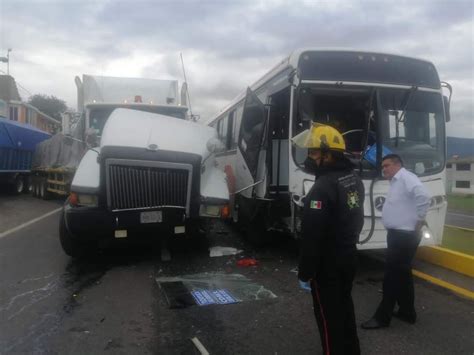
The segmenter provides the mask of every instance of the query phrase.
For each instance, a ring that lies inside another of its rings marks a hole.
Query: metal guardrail
[[[473,229],[462,227],[450,225],[446,225],[445,223],[444,227],[455,229],[463,230],[466,231],[470,232],[474,232],[474,229]]]

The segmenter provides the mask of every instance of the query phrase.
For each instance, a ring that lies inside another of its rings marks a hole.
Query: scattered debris
[[[311,289],[309,281],[308,282],[304,282],[300,280],[298,280],[300,288],[306,292],[311,292]]]
[[[209,355],[209,353],[203,345],[199,340],[197,337],[193,337],[191,340],[196,347],[202,355]]]
[[[296,267],[291,270],[289,271],[292,273],[298,274],[298,268]]]
[[[240,253],[243,251],[232,247],[226,247],[217,246],[209,248],[210,253],[210,257],[219,257],[227,255],[235,255]]]
[[[258,265],[258,261],[256,259],[250,258],[245,258],[238,260],[237,263],[238,266],[242,266],[246,267],[251,266],[256,266]]]

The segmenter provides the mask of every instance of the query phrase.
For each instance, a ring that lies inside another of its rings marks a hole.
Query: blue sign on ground
[[[236,303],[239,301],[233,297],[227,290],[223,289],[218,289],[216,290],[195,290],[191,292],[192,295],[198,305],[202,306],[214,304],[229,304]]]

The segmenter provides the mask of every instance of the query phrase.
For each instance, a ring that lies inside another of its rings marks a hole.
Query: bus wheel
[[[269,232],[266,230],[265,225],[261,220],[255,219],[247,226],[246,231],[246,237],[249,242],[256,247],[262,247],[266,245],[269,241]]]

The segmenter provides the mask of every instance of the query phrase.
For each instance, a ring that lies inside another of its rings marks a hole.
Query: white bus
[[[401,156],[407,169],[417,174],[433,196],[427,219],[431,233],[425,233],[422,244],[437,244],[441,242],[447,204],[445,193],[446,134],[444,125],[449,119],[450,85],[441,81],[433,64],[427,61],[403,56],[380,53],[340,50],[299,49],[295,51],[233,101],[217,115],[205,123],[216,128],[225,148],[218,156],[217,161],[221,169],[225,171],[232,196],[230,210],[232,218],[243,226],[249,239],[258,244],[264,242],[272,229],[299,235],[301,223],[300,217],[305,196],[314,182],[314,177],[302,170],[307,151],[292,145],[290,139],[308,127],[312,121],[328,124],[338,129],[345,137],[347,149],[364,182],[366,192],[365,205],[365,222],[359,243],[359,249],[386,248],[386,234],[381,221],[381,211],[389,185],[381,176],[381,156],[391,151]],[[443,88],[449,89],[449,97],[443,95]]]

